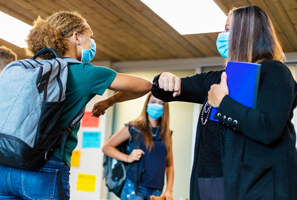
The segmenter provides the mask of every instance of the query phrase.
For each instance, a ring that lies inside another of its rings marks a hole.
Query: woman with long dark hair
[[[149,200],[151,195],[156,196],[165,196],[167,200],[173,199],[172,192],[174,173],[171,130],[169,128],[169,108],[168,103],[162,101],[156,98],[150,93],[147,98],[140,116],[135,120],[130,122],[117,132],[107,141],[102,149],[104,153],[108,156],[124,162],[131,163],[138,161],[138,171],[141,172],[138,182],[138,194],[135,193],[134,178],[134,166],[129,167],[127,179],[121,194],[121,200],[136,199],[144,199]],[[129,155],[123,153],[117,150],[116,147],[129,139],[129,145],[132,150]],[[140,143],[140,149],[134,149],[134,143],[135,139],[132,133],[132,129],[139,131]],[[164,182],[165,171],[167,178],[167,189],[162,193]]]
[[[297,155],[295,147],[296,137],[294,126],[291,121],[297,101],[297,95],[296,84],[289,69],[283,62],[284,55],[270,19],[263,9],[256,6],[249,6],[235,9],[230,12],[225,27],[225,31],[219,34],[217,41],[217,46],[221,55],[229,61],[257,63],[261,64],[261,68],[258,95],[255,108],[249,108],[236,101],[229,96],[226,74],[222,71],[197,74],[191,77],[180,78],[168,72],[163,73],[155,77],[152,92],[154,96],[165,101],[185,101],[203,104],[198,123],[193,167],[191,178],[190,200],[198,199],[203,200],[210,199],[214,200],[249,199],[257,200],[288,199],[297,199]],[[217,110],[215,117],[220,123],[209,120],[209,114],[214,106]]]

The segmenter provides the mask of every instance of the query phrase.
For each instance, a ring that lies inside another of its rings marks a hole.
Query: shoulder
[[[292,74],[291,73],[287,66],[283,63],[279,61],[273,60],[267,60],[260,63],[261,65],[261,71],[262,73],[266,73],[282,75],[283,73],[287,74],[286,73]],[[282,74],[279,74],[280,73]]]
[[[296,83],[289,68],[283,63],[279,61],[273,60],[268,60],[261,63],[260,62],[261,66],[260,83],[265,83],[279,87],[283,89],[283,90],[291,88],[288,86],[294,86],[297,84]]]
[[[113,72],[117,73],[115,71],[107,67],[101,66],[96,66],[90,63],[83,63],[83,67],[87,70],[97,71],[104,72]]]
[[[125,127],[127,127],[129,132],[131,132],[131,130],[133,126],[131,124],[127,123],[126,122]]]
[[[95,72],[97,71],[102,73],[103,72],[112,72],[116,73],[115,71],[109,68],[102,66],[96,66],[90,63],[87,63],[83,62],[85,63],[73,64],[68,65],[72,68],[80,68],[87,72],[90,71]]]
[[[132,135],[132,132],[136,132],[141,133],[140,128],[140,126],[132,124],[131,123],[131,122],[127,123],[125,125],[128,129],[128,130]]]

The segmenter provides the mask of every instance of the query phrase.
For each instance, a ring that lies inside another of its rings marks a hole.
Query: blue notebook
[[[236,101],[246,106],[251,108],[255,108],[256,104],[260,75],[261,64],[252,63],[238,62],[233,62],[229,61],[225,70],[227,77],[227,83],[229,90],[229,96]],[[214,117],[217,111],[217,108],[212,108],[210,115],[210,119],[213,121],[220,122],[216,120],[215,121]]]

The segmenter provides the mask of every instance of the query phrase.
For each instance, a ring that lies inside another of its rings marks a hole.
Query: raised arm
[[[169,72],[165,72],[155,77],[153,81],[152,92],[154,96],[166,102],[173,101],[180,101],[198,103],[203,103],[207,96],[208,91],[211,85],[218,82],[220,79],[221,71],[217,72],[212,72],[206,73],[196,74],[190,77],[181,78]]]

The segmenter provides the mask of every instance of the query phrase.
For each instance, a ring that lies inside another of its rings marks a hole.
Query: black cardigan
[[[249,108],[237,102],[227,95],[223,99],[219,107],[215,117],[229,128],[227,128],[225,147],[225,157],[223,163],[225,194],[226,200],[297,200],[297,153],[295,148],[296,136],[294,127],[291,121],[297,101],[297,91],[296,84],[289,70],[283,63],[272,60],[262,62],[257,103],[255,109]],[[182,78],[181,85],[181,95],[173,98],[171,92],[166,92],[158,88],[158,83],[159,76],[155,76],[152,92],[154,96],[164,101],[182,101],[202,104],[206,102],[209,90],[211,85],[220,82],[220,77],[223,71],[198,74],[191,77]],[[199,139],[201,122],[198,120],[193,167],[191,176],[190,195],[190,200],[199,200],[198,177],[198,163]]]

